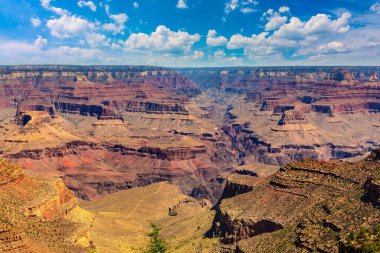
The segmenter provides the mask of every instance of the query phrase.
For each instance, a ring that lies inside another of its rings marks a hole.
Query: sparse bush
[[[380,252],[380,227],[376,226],[378,227],[368,228],[362,227],[360,230],[354,233],[350,233],[344,241],[343,239],[343,244],[346,251],[345,252],[371,253],[373,253]]]
[[[164,240],[162,240],[159,236],[160,229],[156,224],[152,223],[151,222],[152,231],[149,235],[151,238],[151,242],[149,248],[146,252],[147,253],[164,253],[166,250],[166,246]]]

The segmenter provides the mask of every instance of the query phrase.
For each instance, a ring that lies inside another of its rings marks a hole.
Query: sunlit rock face
[[[212,118],[203,117],[209,113],[203,109],[202,102],[207,107],[208,100],[196,83],[172,70],[162,68],[117,66],[106,67],[44,66],[0,67],[0,102],[3,107],[0,117],[1,144],[2,156],[20,163],[23,168],[52,177],[61,176],[69,188],[75,191],[77,196],[84,199],[93,199],[117,191],[164,181],[169,181],[180,186],[184,192],[198,198],[207,198],[215,202],[220,197],[224,180],[220,175],[233,161],[233,155],[224,144],[221,130]]]
[[[257,161],[277,165],[284,164],[298,160],[304,157],[310,157],[318,160],[341,159],[358,156],[370,151],[377,147],[380,142],[379,128],[380,90],[380,84],[377,78],[380,72],[380,67],[264,67],[248,68],[225,68],[193,69],[177,70],[181,73],[188,76],[217,101],[226,104],[226,120],[223,127],[225,134],[229,136],[234,149],[238,151],[241,157],[249,157]]]
[[[376,150],[368,159],[357,162],[319,162],[309,159],[305,159],[298,162],[283,166],[278,172],[262,181],[247,179],[245,175],[233,176],[234,188],[228,182],[225,191],[230,192],[234,189],[245,189],[249,181],[252,189],[240,192],[235,190],[236,196],[226,195],[216,207],[217,212],[212,228],[208,231],[207,236],[220,238],[224,248],[237,252],[307,252],[320,251],[333,253],[344,252],[360,252],[366,248],[377,249],[378,238],[376,232],[379,225],[379,219],[380,212],[378,208],[379,200],[379,159],[374,159],[380,150]],[[359,237],[360,231],[365,231],[369,238],[365,241],[360,241]]]
[[[282,165],[308,156],[317,160],[341,159],[362,155],[379,145],[380,138],[378,134],[380,115],[378,68],[302,67],[255,68],[168,69],[155,67],[111,66],[87,67],[83,66],[15,66],[0,68],[0,140],[1,156],[19,162],[23,168],[52,177],[60,176],[79,198],[94,199],[121,190],[167,180],[179,186],[183,192],[197,198],[207,198],[215,204],[221,195],[229,170],[235,165],[246,162],[257,162],[274,165]]]

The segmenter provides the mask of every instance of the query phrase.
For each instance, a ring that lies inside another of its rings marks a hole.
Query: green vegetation
[[[146,252],[147,253],[164,253],[166,250],[166,246],[164,240],[162,240],[159,236],[160,229],[156,224],[152,223],[151,222],[152,231],[149,235],[151,238],[151,242],[149,248]]]
[[[344,240],[343,244],[349,249],[355,250],[355,252],[362,253],[371,253],[380,252],[380,226],[379,226],[371,228],[367,228],[363,227],[358,231],[354,233],[350,233],[348,237]]]

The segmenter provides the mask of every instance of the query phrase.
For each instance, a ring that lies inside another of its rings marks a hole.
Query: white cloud
[[[184,9],[188,8],[188,5],[186,4],[186,0],[178,0],[178,2],[176,6],[176,7],[180,9]]]
[[[41,37],[42,36],[37,36],[39,37],[35,40],[34,44],[37,48],[42,49],[40,50],[46,49],[48,41],[48,40]]]
[[[283,13],[289,11],[289,9],[290,8],[284,6],[279,9],[279,12],[274,11],[273,9],[269,9],[268,11],[264,13],[262,19],[267,21],[267,23],[265,25],[265,30],[268,31],[274,30],[278,28],[286,23],[288,19],[286,16],[282,16],[281,13]]]
[[[207,39],[206,41],[209,46],[213,46],[215,47],[219,46],[223,46],[228,43],[228,39],[222,36],[217,37],[217,31],[215,30],[209,30],[208,32]]]
[[[230,66],[232,64],[236,64],[240,62],[241,62],[239,58],[235,56],[228,57],[226,53],[221,49],[219,49],[213,53],[214,59],[217,60],[218,64],[222,64],[224,63]]]
[[[193,59],[199,59],[204,58],[205,54],[203,51],[196,51],[198,50],[194,51]]]
[[[94,62],[98,59],[100,60],[103,55],[102,51],[95,49],[91,49],[63,46],[56,48],[47,47],[47,40],[39,36],[33,43],[29,43],[22,41],[18,41],[3,39],[5,38],[0,39],[0,60],[1,64],[57,64],[58,61],[61,64],[87,64]]]
[[[110,32],[113,32],[114,35],[119,34],[119,33],[122,34],[124,33],[125,25],[128,19],[128,17],[126,14],[122,13],[121,14],[109,15],[110,19],[114,20],[114,23],[108,23],[103,25],[103,29]]]
[[[67,38],[75,36],[79,36],[89,32],[95,28],[94,24],[84,19],[78,17],[74,15],[73,16],[63,15],[59,18],[52,19],[47,21],[47,26],[49,29],[52,35],[58,38]]]
[[[184,31],[180,31],[176,32],[172,31],[168,28],[163,25],[161,25],[156,28],[156,30],[149,35],[144,33],[132,34],[129,37],[125,42],[125,50],[148,50],[152,52],[172,53],[176,54],[180,54],[189,52],[193,45],[200,40],[200,34],[190,34]]]
[[[214,58],[220,59],[224,59],[226,56],[226,54],[223,50],[219,49],[218,50],[214,52]]]
[[[81,18],[74,15],[71,16],[63,15],[59,18],[52,19],[47,21],[47,26],[49,29],[52,36],[62,39],[71,38],[81,38],[81,43],[85,42],[92,47],[106,46],[110,46],[110,40],[104,35],[96,32],[97,28],[100,24],[98,23],[93,23]]]
[[[290,11],[290,8],[286,6],[283,6],[279,8],[279,12],[281,13],[285,13]]]
[[[370,9],[372,12],[380,14],[380,3],[378,2],[374,3],[370,8]]]
[[[296,17],[291,17],[290,22],[280,27],[280,29],[276,31],[274,35],[279,38],[296,39],[301,39],[307,36],[325,34],[334,33],[332,34],[341,33],[345,33],[349,31],[350,27],[348,23],[351,17],[351,13],[345,12],[337,20],[332,20],[331,17],[325,14],[317,14],[316,16],[312,16],[307,22],[303,22]]]
[[[231,0],[227,2],[225,6],[225,13],[227,14],[231,12],[236,10],[238,8],[239,4],[239,0]]]
[[[138,2],[134,2],[133,4],[134,8],[139,8],[139,3]]]
[[[87,7],[91,9],[92,11],[96,12],[97,8],[95,4],[93,3],[95,2],[89,1],[79,0],[77,3],[80,8]]]
[[[128,19],[128,16],[126,14],[122,13],[121,14],[111,15],[110,14],[110,18],[114,20],[117,24],[122,25],[124,25],[125,21],[126,23]]]
[[[123,48],[118,44],[116,43],[112,43],[111,48],[113,50],[119,50]]]
[[[31,21],[31,23],[33,27],[37,27],[41,25],[41,20],[38,18],[33,18],[32,16]]]
[[[109,9],[110,9],[109,5],[107,4],[103,7],[105,7],[106,14],[109,15],[110,15]]]
[[[90,58],[94,58],[98,57],[102,53],[100,50],[96,49],[84,49],[76,47],[62,46],[58,48],[58,52],[63,54],[64,55],[69,56],[73,56],[77,58],[85,58],[89,59]]]
[[[107,46],[111,45],[110,44],[109,38],[108,40],[105,35],[97,33],[88,33],[86,36],[86,42],[92,47]]]
[[[245,14],[250,13],[258,11],[252,8],[246,7],[247,8],[243,8],[242,7],[241,12]]]
[[[351,46],[348,46],[341,42],[337,41],[333,41],[326,44],[322,45],[317,48],[319,52],[326,54],[337,53],[346,53],[353,49],[352,48]]]
[[[268,32],[264,32],[257,35],[255,34],[249,37],[238,34],[232,36],[227,44],[227,48],[232,50],[241,48],[244,49],[244,54],[250,58],[256,58],[260,56],[270,55],[280,58],[288,52],[299,52],[294,55],[310,53],[312,48],[320,53],[330,53],[334,52],[339,53],[348,50],[346,47],[338,43],[334,40],[336,36],[344,34],[348,32],[350,28],[348,22],[352,14],[345,12],[338,18],[334,20],[330,16],[323,14],[317,14],[305,22],[296,17],[292,17],[288,23],[283,24],[276,28],[267,26],[266,30],[273,28],[274,32],[271,34]],[[270,10],[265,14],[272,18],[276,13],[274,10]]]
[[[251,8],[259,3],[255,0],[228,0],[225,5],[225,13],[228,14],[236,10],[239,10],[244,13],[248,13],[256,11],[254,8]]]
[[[232,36],[227,44],[227,48],[232,50],[235,49],[243,48],[246,55],[253,55],[251,54],[264,55],[273,54],[277,45],[283,47],[286,45],[266,37],[270,34],[268,32],[264,32],[257,35],[253,35],[250,37],[246,37],[242,35],[238,34]]]
[[[40,0],[41,6],[46,9],[50,11],[54,12],[59,15],[68,15],[71,13],[69,12],[68,11],[61,8],[58,8],[50,5],[51,1],[52,0]]]

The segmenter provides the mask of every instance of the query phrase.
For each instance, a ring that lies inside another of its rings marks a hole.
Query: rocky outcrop
[[[365,194],[363,197],[364,200],[372,204],[376,207],[380,207],[380,173],[378,172],[376,172],[370,176],[367,181],[364,188],[365,188]]]
[[[6,155],[7,158],[14,159],[21,159],[26,158],[35,160],[39,160],[47,158],[62,157],[73,154],[79,150],[105,150],[119,153],[126,156],[133,155],[143,157],[148,157],[154,159],[168,160],[171,161],[193,159],[198,154],[202,154],[206,153],[206,146],[200,146],[192,148],[186,147],[177,147],[162,149],[160,148],[150,147],[132,148],[121,145],[116,145],[102,144],[80,141],[74,141],[65,144],[63,147],[41,149],[29,150],[25,150],[18,153]]]
[[[6,186],[9,184],[16,184],[19,182],[25,177],[23,171],[19,169],[17,165],[13,164],[11,164],[5,160],[4,159],[0,159],[0,186]]]
[[[231,252],[288,252],[349,252],[342,251],[342,244],[347,245],[345,239],[348,234],[356,232],[361,227],[375,227],[379,225],[380,211],[374,206],[367,205],[360,198],[366,188],[363,200],[368,200],[369,194],[374,188],[368,188],[368,180],[378,173],[379,163],[374,160],[367,160],[354,163],[318,162],[308,159],[284,167],[265,182],[256,186],[252,191],[232,198],[223,199],[218,207],[218,213],[215,219],[213,227],[209,234],[220,237],[223,243],[235,245]]]
[[[14,253],[23,252],[33,252],[32,246],[31,244],[25,236],[25,234],[21,232],[17,231],[9,225],[0,222],[0,252]]]
[[[90,245],[86,245],[79,247],[74,243],[77,237],[75,235],[77,231],[83,231],[89,228],[85,224],[79,223],[71,223],[68,218],[74,208],[78,211],[77,202],[74,193],[67,189],[61,180],[54,180],[36,179],[25,175],[18,165],[9,162],[1,158],[0,163],[0,236],[0,251],[8,253],[25,252],[67,252],[73,250],[76,252],[86,252]]]
[[[285,111],[282,116],[282,117],[278,123],[277,125],[279,126],[290,125],[302,124],[306,124],[308,123],[303,114],[299,111],[293,110],[289,110],[291,111]]]
[[[378,75],[377,77],[376,73],[372,73],[370,77],[369,78],[369,82],[378,82],[379,80],[378,79]]]
[[[128,101],[127,103],[126,101],[126,111],[133,112],[139,112],[154,113],[158,114],[171,113],[183,115],[189,115],[188,111],[182,106],[178,104],[163,104],[147,102],[132,101]]]
[[[53,186],[57,192],[56,196],[48,198],[44,200],[37,200],[33,199],[31,204],[27,207],[25,211],[25,215],[29,217],[40,217],[48,221],[49,221],[61,218],[68,214],[68,213],[77,206],[77,201],[75,197],[74,193],[67,188],[62,181],[56,181]]]

